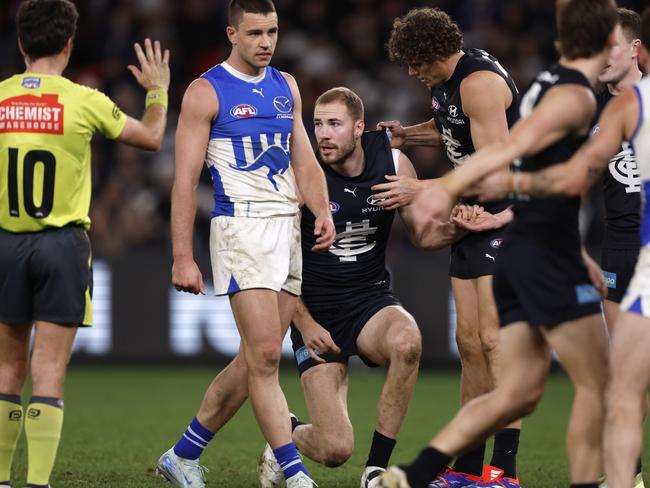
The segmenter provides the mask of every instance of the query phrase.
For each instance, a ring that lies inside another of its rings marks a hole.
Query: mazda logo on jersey
[[[235,106],[231,108],[230,113],[232,117],[239,118],[248,118],[257,115],[257,110],[254,106],[246,104],[241,104]]]
[[[278,96],[273,99],[273,104],[277,111],[281,113],[288,113],[292,111],[291,101],[287,97],[283,96]]]
[[[448,106],[448,110],[449,114],[453,117],[457,117],[458,115],[458,110],[457,106],[453,105]]]
[[[331,213],[333,214],[339,211],[340,209],[340,205],[336,202],[330,201],[329,204]]]
[[[502,244],[503,240],[502,238],[495,238],[497,239],[493,239],[490,243],[490,246],[496,249],[500,248]]]

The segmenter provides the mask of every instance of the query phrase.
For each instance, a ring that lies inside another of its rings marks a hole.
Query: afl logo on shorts
[[[253,105],[242,104],[232,107],[230,111],[231,116],[238,118],[248,118],[257,115],[257,110]]]
[[[340,205],[336,202],[330,201],[329,204],[331,213],[333,214],[339,211],[340,209]]]
[[[503,240],[502,238],[496,238],[498,239],[494,239],[490,242],[490,246],[496,249],[500,248],[502,244]]]

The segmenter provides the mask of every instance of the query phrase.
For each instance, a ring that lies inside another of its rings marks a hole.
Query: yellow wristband
[[[145,107],[146,108],[153,104],[160,104],[167,108],[168,104],[168,95],[166,90],[158,89],[154,89],[156,90],[151,90],[147,92],[146,96]]]

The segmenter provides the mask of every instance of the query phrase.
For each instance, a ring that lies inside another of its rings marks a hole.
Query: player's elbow
[[[162,145],[163,139],[161,135],[160,137],[151,137],[143,140],[141,145],[141,149],[148,151],[155,152],[159,151]]]

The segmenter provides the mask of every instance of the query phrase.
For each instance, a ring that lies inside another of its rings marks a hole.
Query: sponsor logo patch
[[[332,213],[333,214],[339,211],[340,210],[340,206],[337,202],[331,201],[329,202],[331,214]]]
[[[22,87],[28,89],[36,89],[40,88],[41,80],[40,78],[36,77],[27,77],[22,80]]]
[[[257,115],[257,110],[254,106],[246,104],[241,104],[235,106],[231,108],[230,113],[232,117],[239,118],[248,118]]]
[[[491,241],[490,244],[491,247],[496,249],[500,248],[503,242],[503,239],[501,238],[496,238]]]
[[[273,99],[273,104],[277,111],[281,113],[288,113],[292,111],[292,106],[291,102],[287,97],[283,96],[278,96]]]
[[[383,200],[381,199],[377,199],[374,195],[370,195],[367,199],[367,203],[373,206],[379,206],[379,203]]]
[[[458,115],[458,110],[457,106],[453,105],[450,105],[448,108],[449,115],[450,115],[453,117],[457,117]]]
[[[617,274],[615,273],[610,272],[606,271],[603,271],[603,276],[607,285],[608,288],[612,289],[616,289],[617,287]]]
[[[302,346],[302,347],[298,349],[295,353],[295,359],[298,366],[307,360],[310,359],[311,356],[310,356],[306,346]],[[317,350],[316,353],[317,355],[321,355],[320,354]]]
[[[576,293],[576,297],[578,304],[583,304],[596,303],[601,301],[600,295],[594,286],[590,284],[585,284],[581,285],[577,285],[575,288]]]
[[[6,99],[0,102],[0,133],[32,133],[63,134],[64,124],[64,106],[58,102],[58,95],[52,94],[45,94],[41,96],[29,95],[23,95]]]

